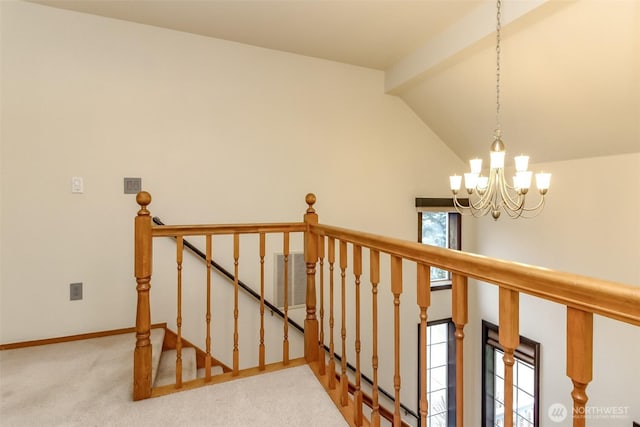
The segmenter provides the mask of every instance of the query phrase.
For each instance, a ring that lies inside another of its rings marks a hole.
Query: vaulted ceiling
[[[477,156],[486,157],[496,121],[496,63],[495,40],[496,4],[494,0],[120,0],[34,0],[42,4],[177,30],[381,70],[385,72],[386,92],[399,97],[463,160]],[[502,0],[501,125],[507,150],[509,154],[529,153],[535,163],[579,158],[640,152],[640,0]]]

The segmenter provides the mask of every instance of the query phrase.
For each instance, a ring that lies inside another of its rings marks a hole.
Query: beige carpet
[[[18,426],[221,426],[327,427],[348,425],[307,366],[299,367],[133,403],[131,397],[133,336],[129,334],[81,341],[14,350],[0,351],[0,423],[1,427]]]

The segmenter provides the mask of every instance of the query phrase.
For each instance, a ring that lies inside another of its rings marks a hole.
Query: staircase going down
[[[176,383],[176,365],[177,351],[174,349],[162,350],[165,338],[165,328],[152,328],[151,333],[152,357],[152,381],[153,387],[159,387]],[[183,347],[181,352],[182,362],[182,378],[183,382],[205,377],[205,368],[197,368],[196,355],[196,349],[193,347]],[[211,366],[211,375],[218,375],[224,372],[222,367],[218,365]]]

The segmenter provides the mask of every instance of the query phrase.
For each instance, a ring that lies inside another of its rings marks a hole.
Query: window
[[[451,199],[442,199],[416,198],[416,205],[418,212],[418,242],[440,247],[455,249],[461,249],[461,215],[457,212],[453,211],[453,203]],[[447,271],[435,268],[431,268],[431,281],[432,289],[446,289],[450,288],[451,274]]]
[[[446,427],[455,426],[455,339],[454,334],[455,328],[450,318],[428,323],[427,330],[426,354],[427,360],[427,396],[428,404],[427,427]],[[420,382],[418,382],[418,402],[420,399]]]
[[[539,402],[539,354],[540,344],[524,337],[520,337],[520,345],[516,350],[514,355],[515,361],[513,368],[513,395],[514,427],[539,427],[539,416],[538,412]],[[498,327],[483,320],[483,395],[483,427],[504,427],[504,376],[503,351],[498,341]]]

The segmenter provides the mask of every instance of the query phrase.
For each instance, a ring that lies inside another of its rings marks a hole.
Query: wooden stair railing
[[[260,283],[260,292],[256,292],[253,288],[241,280],[237,281],[240,289],[259,303],[260,321],[259,367],[264,368],[265,362],[264,323],[264,309],[268,307],[272,315],[276,315],[285,320],[285,313],[266,299],[264,295],[264,260],[266,248],[265,239],[265,233],[259,233]],[[328,345],[324,344],[324,292],[324,239],[318,239],[319,249],[318,248],[320,282],[319,286],[320,308],[319,357],[324,358],[324,363],[319,363],[320,374],[325,375],[324,369],[328,368],[326,364],[326,354],[333,354],[335,359],[342,361],[342,356],[330,349]],[[211,249],[211,236],[206,237],[206,254],[186,239],[182,238],[183,246],[204,261],[207,269],[207,302],[211,301],[211,268],[215,270],[230,281],[233,287],[236,282],[236,277],[219,263],[213,260]],[[394,396],[377,384],[373,388],[377,402],[380,394],[395,404]],[[400,401],[401,411],[408,416],[418,420],[419,415]],[[287,317],[287,323],[304,335],[304,328],[292,319]],[[392,421],[388,414],[394,414],[383,407],[378,405],[375,411],[376,415],[379,408],[385,419]],[[207,336],[210,336],[210,303],[207,305]],[[365,374],[361,374],[360,378],[371,387],[375,382]],[[155,225],[162,226],[168,225],[155,215],[151,220]],[[211,338],[205,343],[208,361],[212,359],[210,352]],[[347,360],[346,365],[348,371],[355,372],[357,368]],[[204,351],[201,362],[198,358],[199,365],[207,366]],[[218,360],[216,363],[231,371]],[[176,347],[177,336],[172,348]],[[353,395],[350,384],[349,393]]]
[[[417,269],[417,308],[421,338],[425,343],[426,312],[429,306],[429,268],[439,268],[452,272],[452,312],[456,341],[456,426],[463,426],[464,390],[463,375],[464,327],[468,321],[467,291],[469,278],[499,286],[499,341],[504,350],[505,379],[504,384],[505,426],[513,425],[513,353],[519,342],[519,294],[524,293],[567,306],[567,374],[573,384],[573,427],[585,426],[584,412],[587,399],[586,389],[592,378],[593,328],[593,315],[597,314],[640,327],[640,291],[639,287],[504,261],[467,253],[429,246],[321,224],[311,224],[310,231],[328,240],[330,273],[333,259],[332,248],[335,242],[340,248],[341,260],[349,256],[341,254],[349,246],[355,250],[357,260],[363,247],[370,253],[372,305],[373,357],[371,363],[375,384],[378,371],[376,297],[380,280],[378,270],[380,254],[386,254],[390,260],[390,291],[393,297],[394,320],[393,349],[395,361],[402,347],[398,313],[402,291],[403,264],[414,263]],[[419,398],[420,425],[426,425],[427,405],[426,397],[423,393]],[[421,348],[419,378],[424,392],[425,359],[424,348]],[[397,361],[394,366],[393,383],[397,396],[401,385]],[[353,412],[354,425],[358,425],[358,407]],[[397,407],[393,425],[400,426]],[[373,414],[371,425],[380,425]],[[330,299],[330,318],[334,315]],[[327,385],[329,389],[333,386],[329,378]],[[354,282],[360,280],[355,274]]]
[[[295,366],[301,363],[297,360],[289,360],[288,322],[284,321],[282,361],[267,366],[265,362],[264,321],[264,273],[261,278],[260,313],[260,341],[257,345],[258,351],[258,360],[255,368],[240,369],[239,325],[240,321],[239,302],[240,234],[256,234],[260,242],[261,265],[264,265],[265,243],[265,235],[272,233],[284,235],[284,246],[288,253],[289,233],[305,233],[306,227],[305,222],[269,224],[219,225],[172,226],[164,225],[153,225],[148,207],[152,197],[144,191],[136,196],[140,209],[135,220],[135,270],[138,297],[136,323],[136,345],[134,353],[134,381],[133,396],[135,401],[157,395],[167,393],[167,387],[163,387],[154,394],[151,382],[151,350],[149,338],[150,308],[150,297],[153,251],[153,237],[172,237],[176,239],[177,302],[176,313],[176,376],[174,389],[190,388],[212,382],[211,370],[212,362],[211,288],[212,240],[215,235],[230,235],[233,240],[234,277],[233,292],[233,339],[231,376],[252,375],[261,371],[277,369],[273,366]],[[206,335],[204,346],[206,352],[204,380],[194,380],[187,383],[183,382],[181,366],[182,362],[183,323],[182,314],[182,283],[184,243],[185,236],[204,236],[206,244],[206,282],[205,323]],[[313,322],[317,322],[315,318],[315,310],[309,308],[305,322],[313,332]],[[317,345],[305,349],[305,355],[310,358],[317,357]],[[316,336],[308,342],[319,342]]]
[[[151,279],[152,238],[158,236],[174,236],[232,234],[235,240],[242,233],[278,233],[303,232],[307,281],[304,356],[350,425],[380,425],[377,393],[380,376],[392,382],[396,398],[392,425],[401,426],[400,396],[402,388],[400,362],[403,325],[399,324],[403,287],[407,282],[405,265],[415,264],[416,314],[422,342],[426,342],[427,311],[430,305],[429,268],[443,269],[452,273],[452,312],[456,341],[456,426],[463,426],[463,374],[464,328],[468,320],[467,290],[469,278],[497,286],[499,290],[499,342],[504,347],[505,377],[505,425],[512,425],[513,399],[512,391],[513,369],[513,352],[519,341],[519,294],[524,293],[567,307],[567,374],[573,383],[574,426],[585,426],[585,419],[574,414],[582,414],[587,400],[586,389],[592,378],[593,315],[597,314],[640,327],[640,288],[633,286],[499,260],[467,253],[320,224],[314,208],[316,197],[310,194],[305,198],[308,206],[303,223],[174,226],[152,227],[147,207],[152,198],[144,191],[136,198],[141,207],[136,218],[136,273],[138,297],[137,312],[137,336],[134,360],[134,399],[150,397],[149,294]],[[362,399],[358,389],[359,380],[362,375],[360,324],[361,310],[361,280],[363,259],[368,260],[371,304],[364,307],[371,316],[371,362],[366,370],[373,373],[371,421],[362,416]],[[378,323],[381,304],[391,300],[393,313],[392,352],[392,372],[382,372],[378,344],[382,338]],[[425,393],[426,359],[425,349],[421,348],[419,374],[422,392],[419,398],[419,414],[421,425],[426,425],[428,405]],[[324,308],[326,292],[329,300],[328,338],[316,317],[316,267],[320,263],[320,317],[324,324]],[[344,369],[348,357],[356,358],[354,396],[349,398],[349,382]],[[336,320],[340,322],[341,372],[336,370],[335,335]],[[339,249],[337,262],[340,276],[340,308],[335,307],[335,280],[336,244]],[[380,279],[381,254],[389,260],[389,277]],[[353,347],[347,349],[346,333],[354,330]],[[354,297],[354,307],[346,307],[347,287]],[[328,262],[329,288],[325,288],[325,256]],[[346,324],[347,310],[354,320],[354,325]],[[328,363],[324,353],[326,338],[329,342]],[[237,242],[233,251],[237,277]],[[351,249],[352,267],[348,266],[348,249]],[[234,370],[237,345],[237,340],[234,344]],[[238,312],[234,310],[234,325]],[[412,310],[403,306],[402,311]]]

